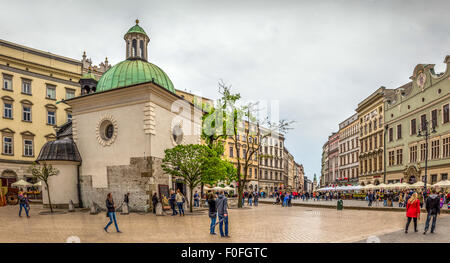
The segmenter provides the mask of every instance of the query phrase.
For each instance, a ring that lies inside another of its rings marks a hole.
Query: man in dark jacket
[[[426,203],[427,217],[424,232],[424,236],[428,230],[431,217],[433,218],[432,220],[431,233],[434,233],[436,222],[437,214],[440,214],[440,200],[437,194],[435,189],[433,189],[431,195],[426,199]]]
[[[173,212],[172,216],[174,216],[178,214],[176,210],[175,203],[176,199],[176,195],[174,191],[171,188],[170,192],[170,196],[169,203]]]
[[[227,210],[228,206],[227,199],[224,195],[224,191],[220,191],[218,198],[216,201],[216,208],[219,220],[219,226],[221,237],[229,237],[228,232],[228,214]],[[224,234],[223,228],[223,224],[225,224],[225,232]]]

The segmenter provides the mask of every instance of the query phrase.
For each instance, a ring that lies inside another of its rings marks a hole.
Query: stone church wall
[[[81,175],[81,185],[82,199],[84,207],[90,207],[92,201],[99,205],[102,209],[106,209],[105,201],[108,193],[112,193],[115,204],[117,209],[122,204],[125,194],[130,192],[129,201],[130,211],[145,211],[146,208],[151,208],[151,195],[158,191],[158,185],[169,185],[170,176],[164,173],[161,167],[162,159],[155,157],[141,157],[137,158],[130,158],[130,165],[107,166],[108,188],[94,188],[92,185],[92,175]]]

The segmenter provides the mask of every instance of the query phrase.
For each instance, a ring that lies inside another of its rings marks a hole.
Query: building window
[[[56,124],[55,115],[56,115],[54,111],[52,111],[48,110],[47,113],[47,124],[51,125],[55,125]]]
[[[433,184],[437,182],[437,174],[432,174],[431,177],[431,183]]]
[[[416,119],[412,119],[411,122],[410,131],[412,132],[409,134],[414,135],[417,133],[416,128],[417,128]]]
[[[232,157],[233,157],[233,148],[231,145],[229,148],[229,156]]]
[[[448,137],[443,139],[443,158],[447,158],[450,157],[450,137]]]
[[[401,149],[397,149],[397,165],[401,165],[403,161],[403,150]]]
[[[441,180],[444,180],[442,181],[447,180],[448,180],[448,174],[447,173],[443,173],[442,175],[441,173]]]
[[[25,105],[23,105],[23,116],[22,120],[27,122],[31,122],[31,106]]]
[[[11,91],[13,90],[12,81],[12,76],[8,75],[3,75],[3,89],[6,90]]]
[[[417,146],[415,145],[416,146],[411,146],[410,149],[410,163],[414,163],[417,162]]]
[[[393,140],[393,128],[389,128],[389,142],[392,142]]]
[[[432,110],[431,114],[432,124],[432,128],[437,127],[437,110],[435,109],[436,110]]]
[[[401,139],[402,137],[402,127],[400,123],[398,126],[397,124],[397,140]]]
[[[12,137],[5,137],[7,136],[3,137],[3,154],[8,155],[13,155],[13,141]]]
[[[426,154],[426,144],[424,143],[423,142],[420,146],[420,154],[421,152],[420,157],[421,161],[425,161],[426,157],[427,159]]]
[[[431,159],[438,159],[440,155],[439,147],[440,141],[438,140],[436,140],[431,142]]]
[[[75,97],[75,91],[70,89],[66,89],[66,99],[70,99]]]
[[[47,85],[46,90],[46,98],[54,100],[56,99],[56,87],[52,85]]]
[[[448,123],[450,121],[449,108],[449,104],[447,104],[443,106],[443,123]]]
[[[31,156],[35,155],[33,153],[33,142],[34,141],[30,140],[25,139],[24,142],[24,156]]]
[[[4,103],[4,113],[3,117],[5,118],[12,119],[12,104],[10,103]]]
[[[423,132],[426,128],[425,129],[426,121],[426,115],[424,114],[425,115],[421,115],[421,129]]]
[[[378,158],[379,162],[379,169],[381,172],[383,165],[383,160],[381,156]]]
[[[31,95],[32,94],[31,87],[31,82],[32,81],[28,80],[23,79],[22,82],[22,93]]]
[[[394,151],[389,151],[388,155],[389,157],[389,166],[390,166],[394,165],[395,155]]]
[[[72,120],[72,113],[67,113],[67,122],[71,122]]]

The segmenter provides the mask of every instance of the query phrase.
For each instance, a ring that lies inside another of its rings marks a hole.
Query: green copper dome
[[[143,34],[147,36],[147,35],[143,28],[138,25],[139,21],[140,20],[136,20],[136,25],[135,25],[128,30],[126,34],[133,33],[139,33]]]
[[[92,79],[96,81],[98,81],[95,75],[89,70],[88,73],[84,74],[81,78],[82,79]]]
[[[100,92],[122,87],[153,81],[155,83],[173,93],[176,93],[173,84],[164,71],[154,64],[139,59],[137,60],[126,60],[119,63],[104,73],[98,82],[96,89],[96,92]]]

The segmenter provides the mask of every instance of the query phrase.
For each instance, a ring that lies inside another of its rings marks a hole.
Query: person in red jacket
[[[413,193],[411,197],[407,202],[406,209],[407,222],[406,224],[405,233],[408,233],[408,228],[411,221],[412,219],[414,222],[414,231],[418,233],[417,226],[417,221],[418,217],[420,220],[420,202],[418,199],[418,195],[417,193]]]

